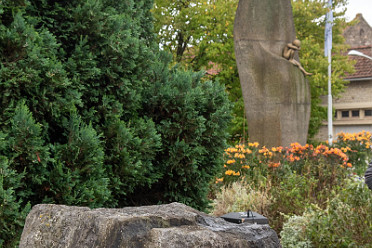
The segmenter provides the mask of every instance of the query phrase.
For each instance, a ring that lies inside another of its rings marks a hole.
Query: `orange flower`
[[[232,164],[236,162],[235,160],[229,160],[228,159],[227,164]]]
[[[263,145],[262,149],[259,150],[259,153],[267,153],[269,150],[264,146]]]
[[[237,153],[233,156],[236,158],[240,158],[241,159],[245,158],[245,155],[243,154]]]
[[[280,166],[280,162],[277,163],[271,162],[268,164],[269,168],[276,168]]]

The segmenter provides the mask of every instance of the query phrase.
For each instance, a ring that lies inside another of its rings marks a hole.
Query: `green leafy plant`
[[[355,178],[351,179],[350,178],[345,181],[343,190],[333,191],[330,195],[330,199],[325,208],[314,205],[309,206],[303,215],[290,217],[284,224],[283,229],[280,234],[283,247],[294,247],[305,243],[309,244],[313,247],[370,247],[372,231],[371,229],[372,221],[371,213],[372,209],[372,197],[369,190],[361,180]]]
[[[304,214],[305,215],[299,216],[295,215],[287,218],[289,219],[284,223],[282,231],[280,232],[281,240],[281,245],[286,248],[304,248],[313,247],[312,243],[306,236],[305,227],[309,225],[310,223],[309,218],[308,216]]]

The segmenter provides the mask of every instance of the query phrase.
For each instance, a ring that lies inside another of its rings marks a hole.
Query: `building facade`
[[[335,115],[333,119],[333,136],[335,137],[339,132],[354,133],[364,131],[368,131],[372,132],[372,60],[361,56],[350,56],[350,59],[356,60],[355,69],[355,73],[344,78],[350,82],[344,92],[337,98],[333,98],[333,107],[335,111]],[[372,29],[364,19],[362,15],[358,13],[357,18],[359,22],[355,25],[347,28],[344,33],[346,43],[350,45],[349,51],[355,50],[364,54],[372,58]],[[316,138],[319,140],[327,140],[328,132],[328,123],[324,122]]]

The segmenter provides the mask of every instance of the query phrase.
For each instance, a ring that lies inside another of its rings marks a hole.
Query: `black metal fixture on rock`
[[[257,213],[250,210],[247,210],[247,212],[234,212],[228,213],[220,217],[229,222],[240,224],[243,223],[248,223],[265,224],[269,224],[268,219],[265,217]]]

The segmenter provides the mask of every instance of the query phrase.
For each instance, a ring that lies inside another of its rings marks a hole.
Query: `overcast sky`
[[[355,19],[356,14],[361,13],[370,26],[372,26],[372,0],[348,0],[349,3],[348,4],[346,14],[347,21],[351,21],[354,17]]]

